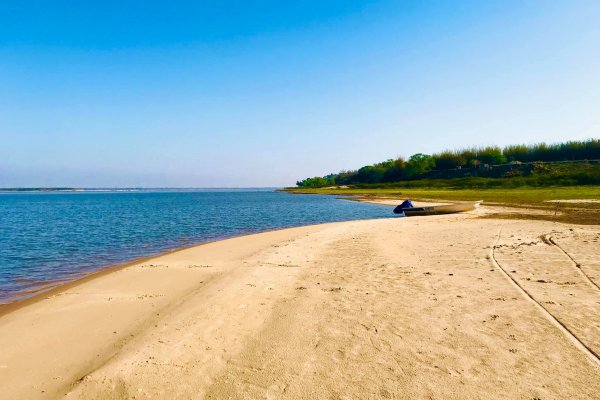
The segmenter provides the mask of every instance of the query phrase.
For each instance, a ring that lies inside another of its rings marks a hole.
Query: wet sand
[[[479,219],[477,212],[455,215],[345,222],[268,232],[211,243],[153,258],[61,288],[0,317],[0,384],[3,399],[58,398],[80,399],[211,398],[336,398],[535,399],[600,397],[600,228],[539,221]]]

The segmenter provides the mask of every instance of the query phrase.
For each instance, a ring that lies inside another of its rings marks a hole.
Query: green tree
[[[481,163],[493,165],[506,163],[506,157],[502,154],[502,150],[496,146],[489,146],[491,147],[486,147],[479,150],[478,158]]]
[[[434,158],[436,169],[441,170],[454,169],[460,166],[463,166],[467,164],[467,160],[463,155],[458,152],[448,151],[444,151],[435,155],[431,156]]]
[[[358,182],[365,183],[377,183],[381,182],[385,173],[385,168],[380,165],[372,165],[370,166],[365,166],[359,169],[356,177]]]
[[[330,177],[331,178],[317,177],[309,178],[297,182],[296,184],[298,187],[311,188],[316,188],[328,186],[335,185],[335,179]]]
[[[421,153],[417,153],[410,157],[406,167],[407,173],[410,178],[417,177],[426,173],[432,170],[435,166],[435,160],[429,155]]]
[[[387,170],[384,175],[384,182],[390,182],[399,181],[406,178],[406,162],[401,156],[395,160],[391,160],[391,164]]]

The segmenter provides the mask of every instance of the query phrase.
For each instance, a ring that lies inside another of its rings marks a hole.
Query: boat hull
[[[393,213],[399,214],[403,214],[407,216],[435,215],[456,213],[470,211],[475,210],[479,206],[480,202],[470,202],[468,203],[459,203],[444,205],[435,206],[419,207],[405,208],[395,209]]]

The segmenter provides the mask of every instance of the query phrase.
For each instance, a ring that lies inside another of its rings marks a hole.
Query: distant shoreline
[[[0,188],[0,193],[35,193],[40,192],[44,193],[49,192],[58,192],[56,193],[69,192],[183,192],[206,191],[265,191],[282,189],[279,187],[232,187],[204,188],[181,188],[167,187],[163,188],[159,187],[153,188],[99,188],[93,188],[45,187],[35,188],[37,187],[25,188]]]

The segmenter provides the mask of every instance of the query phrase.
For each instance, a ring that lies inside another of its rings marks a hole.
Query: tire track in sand
[[[499,242],[504,225],[502,225],[499,230],[495,241],[490,250],[490,260],[494,266],[500,271],[515,288],[519,290],[523,297],[535,306],[546,318],[552,324],[563,333],[565,337],[575,345],[575,347],[582,351],[595,366],[600,369],[600,355],[589,347],[580,339],[564,324],[552,314],[540,303],[518,282],[500,265],[495,256],[495,249]]]
[[[558,244],[552,236],[552,234],[545,234],[541,236],[543,241],[548,244],[553,245],[557,248],[567,257],[568,257],[573,267],[577,269],[580,274],[590,285],[596,289],[600,290],[600,286],[593,281],[585,272],[582,268],[580,263],[576,262],[574,258],[563,248]]]

